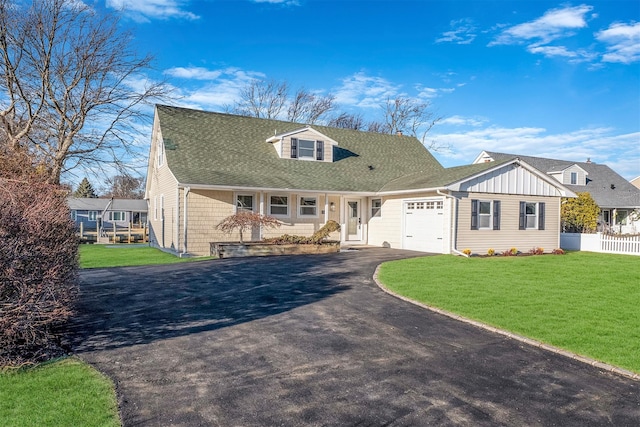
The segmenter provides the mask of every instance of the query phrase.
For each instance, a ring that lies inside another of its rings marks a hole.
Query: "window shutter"
[[[478,210],[479,204],[478,200],[471,200],[471,230],[478,230]]]
[[[500,201],[494,201],[493,204],[493,229],[496,230],[500,230]]]
[[[519,213],[519,230],[525,230],[526,228],[526,214],[525,216],[526,208],[526,202],[520,202]]]
[[[291,158],[297,158],[297,152],[298,142],[297,138],[291,138]]]
[[[542,203],[538,203],[539,216],[538,219],[538,229],[541,230],[545,230],[545,203],[541,202]]]
[[[316,160],[322,161],[323,160],[324,148],[324,142],[322,141],[316,141]]]

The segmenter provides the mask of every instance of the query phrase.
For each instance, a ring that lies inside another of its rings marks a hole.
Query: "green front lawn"
[[[415,300],[580,354],[636,372],[640,372],[640,258],[635,256],[572,252],[565,255],[521,256],[515,257],[468,258],[444,255],[389,262],[382,265],[379,275],[380,281],[391,290]]]
[[[211,259],[213,257],[181,258],[173,255],[145,245],[116,245],[84,244],[79,246],[80,260],[80,268],[96,268],[149,265],[180,263]]]
[[[24,426],[119,426],[120,423],[113,384],[110,380],[89,366],[74,358],[69,358],[30,368],[0,374],[0,425],[17,427]]]

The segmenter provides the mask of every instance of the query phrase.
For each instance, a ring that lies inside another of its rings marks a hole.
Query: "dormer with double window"
[[[333,162],[333,147],[338,145],[337,142],[310,127],[307,127],[293,131],[275,135],[267,139],[266,142],[271,143],[278,154],[280,158],[292,159],[310,161]]]

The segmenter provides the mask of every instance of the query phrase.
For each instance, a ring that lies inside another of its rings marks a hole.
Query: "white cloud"
[[[607,45],[607,53],[602,56],[602,62],[618,62],[628,64],[634,62],[640,61],[640,23],[628,24],[618,23],[614,23],[608,29],[603,30],[596,34],[596,38]]]
[[[199,19],[199,16],[184,9],[184,5],[190,0],[106,0],[106,7],[123,11],[129,16],[137,22],[150,22],[151,19],[173,19],[171,18],[193,20]]]
[[[551,41],[570,36],[574,34],[574,30],[586,27],[585,15],[593,9],[593,6],[583,5],[573,7],[567,7],[549,10],[541,17],[532,21],[506,28],[490,45],[503,44],[518,44],[525,41],[536,39],[542,44],[547,44]]]
[[[299,4],[298,0],[250,0],[256,3],[261,3],[278,4],[287,5],[298,6]]]
[[[363,72],[358,72],[342,80],[342,85],[333,91],[336,98],[336,103],[346,105],[362,108],[378,108],[385,103],[388,98],[397,96],[400,86],[396,85],[381,77],[374,77],[368,76]]]
[[[459,44],[471,44],[476,37],[476,28],[470,19],[462,19],[458,20],[450,21],[450,31],[444,32],[440,38],[436,39],[436,43],[440,43],[447,42]]]
[[[218,110],[231,105],[239,99],[240,90],[254,79],[264,79],[265,75],[261,72],[247,71],[232,67],[212,70],[202,67],[174,67],[164,71],[165,75],[178,79],[185,80],[178,85],[181,89],[175,89],[178,99],[177,103],[183,107]]]
[[[604,163],[629,180],[640,174],[640,147],[640,132],[616,135],[614,129],[601,127],[551,134],[545,128],[529,127],[508,128],[489,124],[480,119],[453,116],[442,121],[429,137],[441,144],[450,145],[452,151],[437,155],[445,166],[450,166],[471,163],[482,150],[583,162],[589,158],[596,163]],[[446,126],[453,130],[448,133],[437,133],[439,129]],[[630,147],[623,150],[615,150],[611,147]],[[455,126],[464,130],[455,130]]]
[[[174,67],[164,71],[164,73],[168,75],[173,77],[185,79],[206,80],[214,80],[222,74],[222,70],[209,70],[203,67]]]

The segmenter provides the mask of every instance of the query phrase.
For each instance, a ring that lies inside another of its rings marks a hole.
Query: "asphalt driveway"
[[[84,359],[115,379],[124,426],[419,426],[423,425],[516,426],[636,426],[640,424],[640,383],[436,314],[383,293],[371,280],[375,268],[381,261],[409,257],[417,253],[379,248],[325,255],[219,260],[165,266],[133,267],[82,271],[80,315],[72,326],[74,350]]]

